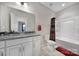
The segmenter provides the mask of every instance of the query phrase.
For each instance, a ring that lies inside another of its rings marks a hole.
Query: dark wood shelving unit
[[[52,19],[51,17],[51,22],[50,33],[50,40],[55,41],[55,17],[53,17]]]

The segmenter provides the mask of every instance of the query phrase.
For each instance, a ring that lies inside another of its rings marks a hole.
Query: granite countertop
[[[0,36],[0,41],[9,40],[17,39],[21,38],[25,38],[30,37],[39,36],[39,34],[33,33],[28,34],[30,33],[26,34],[22,34],[24,33],[20,34],[13,34],[7,35],[3,36],[5,35]]]

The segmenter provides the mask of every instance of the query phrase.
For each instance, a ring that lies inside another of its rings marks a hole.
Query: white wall
[[[0,7],[0,21],[1,19],[1,5]],[[1,26],[1,20],[0,22],[0,28]],[[1,32],[1,27],[0,30]]]
[[[56,13],[56,17],[57,19],[56,19],[56,39],[57,39],[57,43],[59,46],[63,46],[64,48],[72,50],[72,51],[79,52],[78,46],[74,48],[74,46],[79,45],[78,43],[79,43],[79,39],[78,38],[79,38],[78,34],[79,35],[79,32],[78,31],[79,29],[78,28],[79,28],[79,24],[78,24],[79,23],[79,3],[76,4],[71,6],[70,7],[66,8],[64,10],[62,10],[57,13]],[[71,43],[73,43],[71,44]],[[77,36],[76,35],[77,35]],[[73,44],[73,45],[72,45]],[[78,50],[77,50],[78,49]]]
[[[41,33],[39,34],[43,35],[43,39],[46,39],[44,40],[43,40],[44,45],[46,41],[45,40],[49,40],[50,30],[50,24],[51,18],[55,16],[55,13],[49,9],[39,3],[33,3],[29,6],[32,7],[31,10],[32,8],[36,16],[36,29],[37,33]],[[40,25],[42,26],[42,31],[38,32],[40,31],[37,31],[37,26]]]
[[[9,9],[5,6],[1,6],[0,4],[1,7],[0,11],[1,9],[0,13],[1,11],[1,15],[0,22],[1,20],[0,24],[2,25],[0,25],[1,29],[0,27],[1,32],[8,31],[9,31],[9,22],[8,24],[9,18]],[[6,11],[7,11],[7,12],[6,13]]]
[[[25,8],[21,6],[19,6],[14,3],[13,4],[7,3],[2,3],[0,4],[5,4],[11,8],[19,9],[20,10],[31,13],[35,14],[36,19],[35,22],[35,28],[36,32],[42,35],[43,37],[43,39],[49,40],[50,30],[50,24],[51,18],[55,16],[55,13],[49,9],[37,2],[31,2],[28,4],[28,8]],[[42,26],[42,30],[40,31],[37,30],[38,25],[41,25]]]

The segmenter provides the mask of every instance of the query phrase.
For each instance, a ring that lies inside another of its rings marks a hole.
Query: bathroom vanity
[[[6,5],[1,4],[0,7],[0,33],[2,33],[2,37],[1,35],[0,38],[0,56],[33,56],[40,55],[40,46],[41,36],[38,34],[33,33],[29,34],[30,33],[26,34],[23,34],[23,33],[32,31],[37,32],[35,31],[36,27],[35,29],[36,23],[35,24],[36,19],[35,21],[35,15],[31,13],[29,13],[25,11],[14,8]],[[4,35],[3,33],[6,33],[4,32],[10,33],[8,32],[12,33],[10,32],[14,33],[17,32],[21,34],[10,34]]]
[[[40,54],[40,49],[41,45],[40,47],[41,36],[37,34],[27,34],[25,35],[21,34],[16,36],[10,35],[12,36],[6,36],[0,37],[0,56],[39,56]]]

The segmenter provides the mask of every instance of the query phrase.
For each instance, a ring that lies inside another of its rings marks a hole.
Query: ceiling
[[[63,10],[63,9],[68,7],[78,2],[41,2],[41,4],[42,4],[55,12],[57,12]]]
[[[55,12],[58,12],[64,9],[65,8],[66,8],[76,3],[79,3],[77,2],[40,2],[40,3],[50,9]],[[4,4],[8,3],[9,4],[14,4],[10,2],[5,2]],[[2,2],[1,1],[1,3],[2,3]]]

